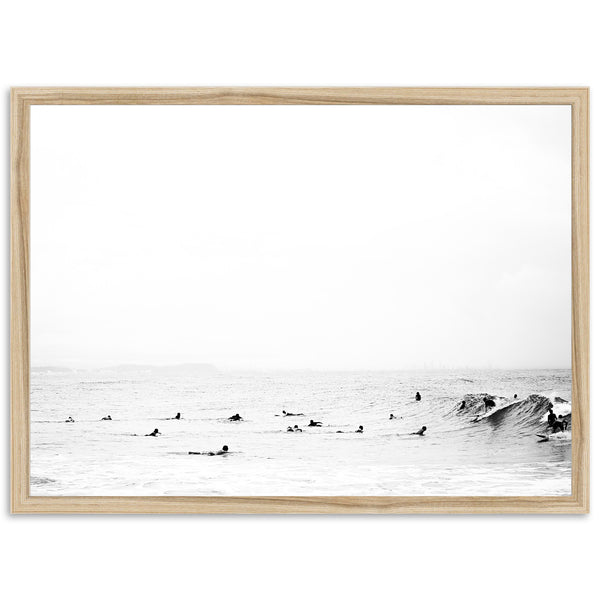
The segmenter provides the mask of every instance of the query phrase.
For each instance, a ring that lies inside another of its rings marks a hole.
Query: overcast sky
[[[429,367],[537,368],[570,366],[570,107],[492,106],[189,106],[181,107],[33,106],[32,110],[31,329],[32,365],[97,366],[125,363],[207,362],[225,368],[402,369]]]

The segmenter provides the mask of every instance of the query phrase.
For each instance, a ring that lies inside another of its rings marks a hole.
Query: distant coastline
[[[162,375],[194,375],[213,374],[219,371],[214,365],[206,363],[182,363],[184,364],[164,365],[124,364],[114,366],[83,368],[75,368],[51,366],[31,367],[31,373],[65,373],[88,372],[116,372],[120,373],[135,372],[145,372],[154,373]]]

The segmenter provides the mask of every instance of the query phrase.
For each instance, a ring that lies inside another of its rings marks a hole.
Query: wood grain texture
[[[13,513],[208,513],[212,514],[295,513],[299,514],[350,513],[589,513],[589,118],[589,90],[584,88],[266,88],[221,87],[217,88],[36,88],[11,89],[11,509]],[[175,105],[230,104],[241,105],[310,104],[343,105],[349,104],[494,105],[562,104],[571,106],[572,114],[572,425],[572,492],[570,496],[470,497],[315,496],[253,497],[53,497],[29,496],[29,285],[30,105],[78,105]]]
[[[30,133],[30,112],[26,97],[12,89],[11,94],[11,307],[11,357],[11,505],[14,512],[26,503],[29,496],[29,415],[29,273],[29,235],[30,221],[29,217]]]
[[[455,104],[573,104],[587,92],[587,88],[413,88],[367,87],[354,88],[342,87],[299,87],[295,88],[267,87],[162,88],[135,88],[113,87],[93,88],[85,87],[57,88],[14,88],[14,93],[23,98],[27,104],[92,105],[184,105],[217,104],[252,105],[296,104],[338,105],[353,104],[419,104],[432,105]]]
[[[587,89],[572,106],[572,398],[572,494],[585,512],[589,512],[590,474],[589,458],[590,454],[589,373],[589,185],[589,93]]]

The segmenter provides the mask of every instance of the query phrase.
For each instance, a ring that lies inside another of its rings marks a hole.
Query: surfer
[[[148,434],[146,434],[146,437],[150,436],[155,437],[159,435],[162,435],[156,427],[154,430],[154,431]]]
[[[227,445],[224,445],[221,450],[205,452],[197,452],[189,451],[188,454],[193,455],[198,455],[213,456],[222,455],[227,454],[229,449]]]
[[[552,407],[550,407],[548,416],[547,418],[548,426],[552,428],[557,419],[556,414],[553,412]]]
[[[175,417],[171,418],[174,420],[180,420],[181,418],[181,414],[182,413],[178,412]]]
[[[417,392],[415,396],[415,400],[417,401],[421,401],[421,396],[420,392]]]
[[[464,410],[466,407],[466,402],[467,401],[463,400],[458,410]]]
[[[243,420],[241,416],[237,413],[236,414],[228,418],[229,421],[239,421]]]
[[[112,420],[111,416],[109,415],[107,416],[102,418],[101,420],[104,421]]]
[[[423,426],[419,431],[411,433],[411,435],[418,435],[423,436],[427,428],[426,426]]]
[[[568,422],[564,419],[563,415],[559,415],[557,419],[554,422],[551,427],[552,427],[553,433],[558,433],[556,432],[560,431],[562,432],[567,430]]]
[[[496,405],[495,401],[493,399],[489,398],[484,398],[483,403],[484,401],[485,412],[487,412],[488,408],[494,408]]]
[[[355,432],[356,433],[364,433],[363,427],[361,424]]]
[[[514,394],[513,398],[516,399],[517,399],[517,394]]]
[[[311,419],[308,425],[310,427],[320,427],[322,426],[322,422],[318,422]]]
[[[294,432],[302,432],[302,429],[299,428],[298,425],[294,425]]]
[[[294,432],[294,431],[293,427],[289,426],[288,425],[287,432]]]
[[[75,422],[73,418],[70,415],[67,420],[65,422],[69,423],[73,423]]]
[[[390,413],[389,420],[393,420],[398,418],[392,413]]]
[[[293,413],[283,410],[282,412],[284,417],[297,416],[305,416],[304,413]]]

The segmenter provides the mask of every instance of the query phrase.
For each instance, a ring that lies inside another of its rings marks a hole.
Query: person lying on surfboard
[[[426,426],[423,426],[419,431],[411,433],[411,435],[418,435],[423,436],[427,428]]]
[[[159,435],[162,435],[156,427],[154,430],[154,431],[148,434],[146,434],[146,437],[150,436],[155,437]]]
[[[189,451],[188,454],[192,455],[196,455],[215,456],[227,454],[229,449],[227,445],[224,445],[221,450],[205,452],[197,452]]]
[[[101,420],[104,421],[108,420],[112,420],[111,416],[109,415],[107,416],[102,418]]]
[[[309,424],[307,425],[310,427],[320,427],[322,426],[322,422],[318,422],[311,419]]]
[[[236,414],[228,418],[229,421],[239,421],[243,420],[241,416],[240,415],[236,413]]]

